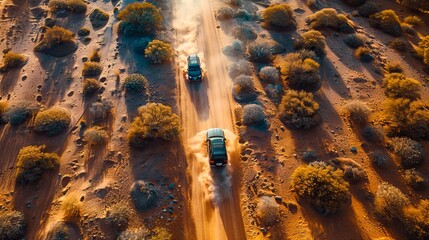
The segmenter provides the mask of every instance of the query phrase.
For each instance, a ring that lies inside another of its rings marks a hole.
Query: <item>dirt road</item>
[[[234,133],[233,118],[232,113],[231,82],[227,74],[227,63],[222,53],[222,36],[217,28],[214,16],[213,1],[183,0],[175,0],[175,18],[174,22],[176,33],[177,62],[180,91],[180,104],[184,133],[184,143],[187,149],[188,173],[191,187],[189,195],[194,226],[197,239],[246,239],[241,212],[239,196],[240,173],[239,150],[238,143]],[[211,169],[208,163],[205,143],[205,130],[212,127],[225,128],[228,141],[227,147],[230,156],[230,165],[224,169]],[[190,54],[198,54],[203,62],[203,68],[206,74],[204,80],[200,83],[191,84],[185,80],[181,71],[186,67],[186,57]]]

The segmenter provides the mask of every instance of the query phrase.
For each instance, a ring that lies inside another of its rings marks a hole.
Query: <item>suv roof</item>
[[[191,55],[189,56],[188,57],[188,65],[191,66],[198,66],[200,65],[200,61],[198,56],[196,55]]]
[[[223,130],[219,128],[212,128],[207,130],[207,138],[219,137],[223,138],[225,137],[224,134]]]

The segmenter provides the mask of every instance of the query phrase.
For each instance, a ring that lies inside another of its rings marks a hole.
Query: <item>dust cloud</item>
[[[188,141],[188,157],[192,160],[195,167],[198,171],[197,180],[201,185],[206,201],[209,201],[216,206],[220,206],[226,197],[231,197],[232,177],[232,173],[233,169],[231,165],[232,157],[236,155],[237,147],[238,145],[237,138],[234,133],[228,130],[224,130],[226,139],[227,139],[226,146],[228,154],[228,163],[227,167],[221,168],[215,167],[211,167],[208,161],[206,138],[206,131],[199,132]]]

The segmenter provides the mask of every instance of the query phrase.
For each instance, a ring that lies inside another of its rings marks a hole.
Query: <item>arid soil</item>
[[[66,12],[51,13],[45,1],[3,0],[0,4],[0,50],[11,49],[28,57],[28,63],[22,68],[14,69],[0,75],[0,99],[12,102],[29,101],[45,107],[62,106],[72,113],[72,124],[67,132],[55,137],[45,137],[34,132],[32,119],[21,126],[0,125],[0,205],[4,208],[13,208],[23,212],[28,224],[26,239],[47,239],[53,226],[62,220],[61,203],[65,196],[76,195],[84,205],[84,214],[80,225],[71,226],[73,239],[116,239],[115,234],[104,220],[109,207],[121,201],[129,204],[131,212],[130,228],[145,228],[166,227],[175,239],[374,239],[384,237],[395,239],[408,239],[401,225],[383,223],[374,214],[373,198],[379,182],[386,181],[401,189],[414,203],[429,197],[429,190],[416,192],[408,187],[403,178],[403,171],[394,157],[385,147],[366,143],[345,117],[344,106],[350,101],[356,99],[366,102],[374,112],[372,121],[376,121],[385,95],[382,87],[383,67],[386,62],[399,61],[407,76],[418,79],[424,86],[422,100],[429,100],[426,84],[428,75],[422,71],[422,63],[411,56],[409,51],[400,54],[386,45],[393,38],[370,26],[367,19],[353,15],[353,9],[339,0],[316,0],[318,6],[335,8],[342,13],[349,14],[358,32],[368,36],[375,60],[371,63],[360,62],[343,42],[345,34],[323,29],[326,40],[326,55],[321,61],[322,88],[314,95],[320,104],[322,123],[311,130],[292,130],[285,127],[278,117],[278,102],[268,97],[256,73],[260,65],[254,64],[254,79],[259,97],[255,101],[263,106],[269,123],[268,129],[264,130],[244,126],[241,119],[242,105],[234,101],[231,95],[232,82],[227,73],[231,64],[245,58],[241,56],[232,57],[224,55],[222,50],[233,41],[231,29],[244,20],[218,21],[214,14],[220,7],[231,6],[221,0],[170,0],[150,1],[160,8],[163,16],[163,30],[158,32],[156,38],[171,43],[175,50],[174,62],[154,66],[133,49],[140,37],[123,37],[118,34],[118,23],[113,8],[121,9],[133,1],[89,1],[86,14],[74,14]],[[351,186],[352,204],[333,216],[322,216],[305,201],[299,200],[290,189],[290,177],[295,168],[304,163],[302,156],[308,149],[317,152],[317,161],[326,161],[336,157],[350,158],[364,167],[368,177],[365,181]],[[183,131],[181,142],[154,142],[145,149],[130,149],[126,139],[128,129],[139,107],[149,102],[160,102],[170,106],[181,118]],[[82,93],[82,74],[83,62],[94,49],[100,49],[103,72],[98,78],[104,86],[98,98],[105,98],[113,102],[114,109],[104,126],[109,132],[108,144],[94,149],[83,140],[82,120],[89,126],[94,125],[88,109],[98,96],[87,98]],[[309,28],[305,22],[307,16],[319,9],[307,7],[306,1],[295,0],[257,1],[243,0],[242,8],[259,13],[271,3],[287,2],[293,7],[297,23],[296,29],[284,31],[266,30],[259,21],[245,21],[257,30],[259,40],[274,40],[287,50],[282,54],[276,54],[271,64],[275,66],[285,54],[294,51],[293,42]],[[22,146],[46,144],[47,150],[58,153],[61,157],[59,169],[44,175],[41,181],[33,185],[16,184],[16,157]],[[75,33],[84,26],[91,30],[89,41],[77,36],[78,51],[65,57],[54,57],[33,52],[33,47],[39,40],[46,18],[56,19],[57,23]],[[213,169],[208,166],[205,142],[205,130],[214,127],[224,128],[226,134],[230,163],[225,169]],[[156,207],[140,213],[131,205],[130,188],[135,180],[144,180],[153,184],[161,195]],[[261,196],[274,196],[280,206],[281,219],[271,228],[263,227],[256,215],[256,206]],[[121,81],[131,73],[142,73],[149,81],[149,88],[145,96],[125,94]],[[186,55],[197,54],[201,57],[205,77],[201,83],[190,84],[182,74],[186,64]],[[88,16],[97,7],[111,14],[106,26],[93,28]],[[378,169],[369,161],[369,154],[379,151],[389,156],[389,165],[384,169]],[[412,14],[391,0],[379,0],[383,8],[396,10],[401,18]],[[412,44],[418,44],[418,37],[405,35],[400,38]],[[417,28],[419,37],[429,34],[427,24]],[[427,175],[429,168],[427,157],[418,170]],[[428,14],[420,14],[426,24],[429,20]],[[428,142],[422,142],[428,152]]]

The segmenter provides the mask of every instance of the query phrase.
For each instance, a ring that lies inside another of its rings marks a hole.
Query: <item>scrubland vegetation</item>
[[[117,18],[123,22],[120,26],[121,32],[126,35],[144,34],[149,35],[153,35],[156,31],[160,29],[162,24],[162,16],[159,9],[152,4],[147,2],[141,3],[138,2],[129,4],[122,10],[118,13]]]
[[[6,209],[2,209],[0,213],[0,239],[5,239],[16,240],[23,239],[25,235],[27,227],[27,224],[24,217],[23,213],[22,213],[18,211]]]

